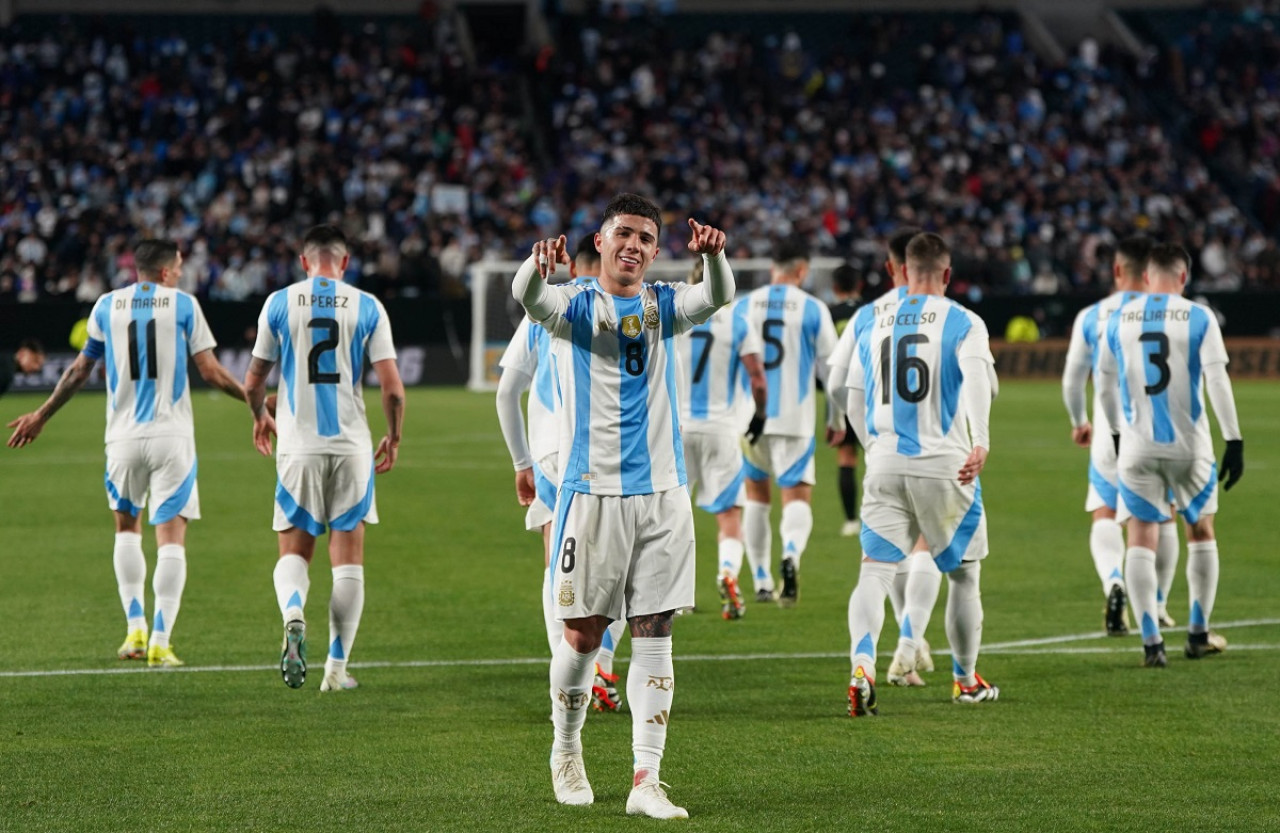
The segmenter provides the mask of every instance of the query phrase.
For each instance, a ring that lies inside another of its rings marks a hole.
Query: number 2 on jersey
[[[337,384],[340,380],[340,375],[336,372],[323,372],[319,369],[322,354],[337,347],[339,343],[339,325],[335,319],[327,318],[314,318],[307,322],[310,329],[319,331],[323,330],[327,337],[319,341],[313,341],[313,345],[308,355],[308,383],[313,384]]]

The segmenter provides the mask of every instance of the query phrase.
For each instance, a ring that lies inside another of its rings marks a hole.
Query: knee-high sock
[[[906,614],[906,600],[905,596],[910,567],[910,559],[908,558],[896,563],[896,570],[889,591],[889,599],[892,607],[894,619],[900,631]]]
[[[756,590],[774,590],[774,582],[771,570],[771,549],[770,504],[747,500],[743,513],[743,530],[746,555],[752,571],[753,585]]]
[[[1214,541],[1189,543],[1186,570],[1190,603],[1189,633],[1203,633],[1208,631],[1217,589],[1219,570],[1218,544]]]
[[[1156,564],[1158,585],[1157,590],[1158,611],[1165,612],[1170,592],[1176,575],[1179,556],[1179,542],[1176,521],[1160,524],[1158,543],[1156,551]]]
[[[155,599],[155,610],[150,642],[159,647],[167,647],[178,615],[187,574],[187,568],[184,546],[171,544],[158,547],[156,567],[153,576],[153,591]]]
[[[113,555],[114,568],[117,580],[119,596],[127,619],[127,628],[129,632],[140,630],[145,633],[147,629],[144,593],[147,567],[141,544],[142,536],[136,533],[118,532],[115,536]]]
[[[627,627],[627,622],[624,618],[610,622],[603,636],[601,646],[596,654],[595,664],[599,667],[604,674],[612,675],[615,654],[623,634]]]
[[[1101,582],[1104,596],[1109,595],[1113,587],[1123,584],[1123,564],[1125,553],[1125,546],[1121,527],[1118,522],[1110,518],[1103,518],[1093,521],[1090,536],[1090,549],[1097,573]]]
[[[947,633],[952,653],[954,678],[965,686],[975,685],[976,663],[980,647],[983,619],[980,584],[981,561],[961,562],[955,570],[948,574],[949,590],[945,617]]]
[[[567,640],[562,640],[553,653],[550,669],[550,692],[554,733],[553,750],[567,752],[581,752],[581,730],[587,714],[587,707],[590,701],[595,652],[579,653],[570,646]]]
[[[309,587],[308,563],[302,556],[295,554],[287,554],[279,558],[274,569],[273,578],[279,607],[285,623],[295,620],[303,620],[305,603]]]
[[[326,671],[344,671],[359,627],[363,609],[365,594],[363,565],[352,564],[332,567],[333,583],[329,611],[330,644],[326,665]]]
[[[544,617],[544,624],[550,649],[553,654],[563,636],[563,623],[555,618],[555,605],[551,587],[553,567],[547,567],[543,572],[542,595],[542,606]]]
[[[807,501],[797,500],[783,504],[780,525],[780,529],[783,545],[783,558],[793,558],[794,562],[798,567],[813,528],[813,516],[811,506]]]
[[[861,564],[859,580],[850,597],[848,608],[848,618],[851,642],[851,672],[861,665],[869,678],[875,679],[876,648],[884,620],[884,601],[890,590],[897,568],[896,564],[864,560]]]
[[[741,540],[733,538],[723,538],[718,544],[719,569],[718,574],[728,574],[736,580],[740,574],[744,553],[744,545]]]
[[[855,466],[840,466],[838,475],[839,489],[843,512],[847,521],[858,520],[857,501],[857,483]]]
[[[1129,547],[1126,556],[1125,575],[1128,597],[1141,631],[1144,645],[1154,645],[1162,642],[1158,621],[1156,555],[1154,551],[1140,547]]]
[[[657,778],[664,749],[673,697],[674,681],[672,654],[672,638],[668,637],[633,638],[631,645],[632,659],[627,680],[627,693],[632,714],[634,767],[638,781],[642,776]]]
[[[908,569],[905,594],[905,610],[900,629],[899,654],[914,661],[916,650],[919,646],[919,641],[923,639],[939,594],[942,575],[928,551],[916,551],[907,557]]]

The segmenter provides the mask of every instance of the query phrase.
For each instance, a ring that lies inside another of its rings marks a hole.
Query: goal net
[[[490,391],[495,390],[500,373],[499,362],[525,311],[511,295],[511,282],[522,261],[482,261],[471,264],[472,329],[468,386],[471,390]],[[731,259],[739,296],[768,282],[771,261],[767,258]],[[820,257],[810,260],[811,274],[805,289],[821,299],[828,300],[831,271],[846,261],[831,257]],[[670,282],[685,281],[695,261],[691,258],[676,260],[658,260],[650,265],[647,274],[649,280]]]

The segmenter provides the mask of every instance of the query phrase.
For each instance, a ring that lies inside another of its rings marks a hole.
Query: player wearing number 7
[[[1226,640],[1208,630],[1216,594],[1219,566],[1213,519],[1217,509],[1218,474],[1203,396],[1207,388],[1227,448],[1222,467],[1224,489],[1229,490],[1243,473],[1243,447],[1231,385],[1226,369],[1228,358],[1216,318],[1209,309],[1180,297],[1189,274],[1190,258],[1181,246],[1166,244],[1153,247],[1147,262],[1147,294],[1125,302],[1107,321],[1106,344],[1099,361],[1100,403],[1119,443],[1117,465],[1120,496],[1130,514],[1124,579],[1143,637],[1145,667],[1164,667],[1167,661],[1159,624],[1156,557],[1160,523],[1169,521],[1169,493],[1186,523],[1188,545],[1186,569],[1190,607],[1186,656],[1195,659],[1222,651]]]
[[[277,480],[273,528],[278,532],[279,556],[274,572],[274,588],[285,625],[280,672],[289,688],[302,687],[307,672],[304,610],[309,584],[308,571],[318,537],[328,528],[333,581],[329,610],[329,644],[321,691],[340,691],[357,687],[346,669],[364,606],[364,526],[378,521],[374,492],[374,475],[393,468],[401,439],[405,400],[387,313],[377,298],[340,281],[349,261],[346,237],[333,225],[318,225],[304,235],[300,260],[307,278],[270,295],[259,318],[257,339],[245,384],[247,400],[254,417],[254,445],[267,457],[278,425]],[[388,431],[374,453],[362,395],[365,358],[371,363],[379,382]],[[275,422],[266,407],[266,377],[277,360],[282,366]]]
[[[52,394],[38,409],[11,422],[10,447],[21,447],[36,440],[46,422],[87,382],[98,358],[106,365],[106,489],[116,528],[113,558],[120,599],[127,619],[127,636],[117,655],[122,659],[146,659],[150,667],[182,666],[169,643],[186,581],[185,536],[187,521],[200,518],[193,422],[187,374],[189,356],[204,380],[238,399],[244,399],[243,389],[213,355],[214,341],[197,299],[175,288],[181,275],[182,256],[176,244],[163,240],[143,240],[134,249],[138,283],[101,295],[88,319],[88,342],[64,373]],[[153,577],[154,613],[149,639],[144,596],[147,566],[142,547],[140,512],[151,501],[150,523],[156,528],[157,558]]]

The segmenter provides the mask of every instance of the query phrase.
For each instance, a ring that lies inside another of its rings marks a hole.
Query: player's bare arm
[[[63,373],[54,390],[48,398],[36,411],[23,415],[8,423],[7,427],[15,429],[7,443],[10,448],[22,447],[34,441],[39,435],[45,423],[68,401],[80,390],[90,377],[95,361],[81,352]]]
[[[202,379],[209,384],[219,389],[238,400],[245,401],[245,392],[243,387],[217,359],[212,350],[205,350],[195,354],[192,358]]]
[[[380,384],[382,405],[387,424],[387,433],[380,442],[375,452],[375,472],[381,474],[390,471],[394,466],[398,456],[398,447],[401,442],[405,407],[405,390],[394,359],[385,359],[372,364]]]
[[[767,380],[764,371],[761,356],[754,352],[741,356],[742,366],[747,370],[754,407],[754,412],[745,436],[754,445],[762,434],[766,420],[766,413],[768,397]]]
[[[274,420],[266,406],[266,380],[275,362],[253,357],[247,371],[244,385],[245,399],[254,418],[253,436],[255,448],[265,456],[272,456],[272,438],[277,434]]]

